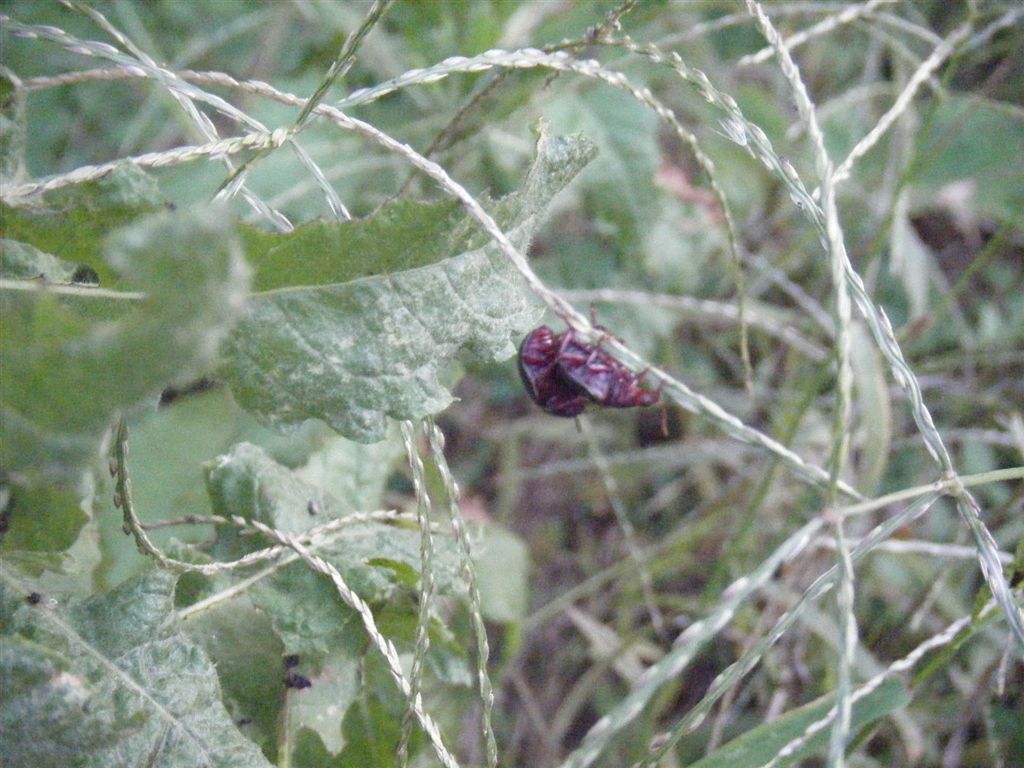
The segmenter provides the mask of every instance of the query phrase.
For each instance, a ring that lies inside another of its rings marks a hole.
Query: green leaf
[[[302,480],[299,474],[276,463],[260,448],[243,442],[207,467],[207,484],[215,513],[258,520],[277,529],[294,534],[354,512],[349,504]],[[252,603],[269,614],[289,653],[323,655],[344,645],[360,646],[363,628],[352,610],[342,602],[329,580],[298,561],[275,570],[251,586]],[[388,596],[396,588],[406,588],[392,567],[378,566],[374,562],[403,563],[418,573],[420,566],[418,531],[379,523],[360,523],[342,529],[314,551],[335,566],[349,585],[365,600],[372,603]],[[454,544],[448,537],[435,540],[434,571],[438,592],[451,594],[459,589],[459,564]],[[212,552],[220,559],[234,559],[266,544],[252,537],[240,537],[231,529],[219,528]],[[352,451],[363,450],[379,456],[381,448],[350,443]],[[380,465],[379,470],[387,475],[390,465]],[[378,498],[369,505],[373,509],[380,503]]]
[[[399,691],[380,655],[372,650],[362,662],[363,684],[359,694],[347,711],[341,728],[345,748],[331,765],[347,768],[393,768],[402,719],[407,710],[408,703]],[[475,675],[470,673],[464,659],[460,657],[461,677],[454,684],[439,675],[440,686],[433,685],[429,673],[425,682],[424,708],[435,717],[443,732],[459,733],[465,731],[465,723],[471,721],[477,702],[471,692],[475,686]],[[420,727],[414,725],[409,746],[411,764],[437,764],[426,736]],[[426,664],[428,670],[437,665],[431,662],[432,656],[449,654],[444,648],[434,649],[444,644],[432,636],[432,645]],[[432,753],[424,760],[417,760],[420,751]],[[446,737],[445,741],[451,747],[454,737]],[[409,617],[408,624],[415,625],[415,617]],[[410,636],[414,633],[410,625]]]
[[[374,694],[368,692],[348,711],[343,724],[343,733],[346,746],[342,752],[337,765],[347,768],[394,768],[395,756],[400,735],[401,715]],[[414,727],[410,747],[410,754],[414,755],[422,746],[425,739],[420,729]]]
[[[0,342],[4,374],[0,403],[4,422],[0,434],[0,459],[6,471],[27,483],[44,479],[72,485],[79,479],[81,470],[93,462],[113,414],[155,397],[167,384],[190,380],[215,361],[218,343],[240,313],[247,285],[247,274],[239,245],[223,212],[213,211],[153,215],[110,236],[104,249],[110,266],[123,276],[124,285],[145,293],[143,299],[77,286],[61,290],[0,290],[0,318],[5,329]]]
[[[342,730],[343,719],[360,690],[361,654],[342,651],[330,654],[321,664],[316,674],[307,674],[300,663],[299,670],[308,676],[312,684],[309,688],[290,692],[287,704],[289,726],[293,739],[297,740],[300,728],[307,728],[315,732],[328,752],[336,756],[345,746]]]
[[[889,459],[893,432],[893,419],[885,368],[877,348],[861,323],[852,323],[851,364],[854,379],[856,399],[860,416],[856,435],[858,455],[858,473],[857,488],[868,494],[874,494],[881,482]]]
[[[137,166],[124,165],[100,179],[52,191],[39,198],[35,198],[16,208],[0,202],[0,231],[7,238],[28,243],[45,252],[56,255],[67,261],[86,265],[95,271],[104,287],[113,288],[121,286],[118,276],[106,259],[106,239],[115,230],[163,208],[163,202],[153,178]]]
[[[14,183],[20,181],[25,174],[24,159],[26,122],[25,124],[25,93],[20,80],[5,67],[0,66],[0,183]]]
[[[188,515],[209,515],[211,506],[203,484],[202,462],[212,459],[228,448],[237,436],[242,422],[252,420],[233,404],[225,387],[181,398],[156,410],[143,413],[129,421],[129,465],[134,505],[141,522],[150,523]],[[150,568],[152,559],[139,551],[133,538],[124,534],[123,516],[113,505],[113,482],[104,471],[97,479],[96,518],[103,558],[97,577],[102,586],[113,586]],[[150,532],[150,539],[163,550],[176,541],[194,543],[208,539],[212,530],[208,526],[177,526]]]
[[[32,605],[23,599],[28,585],[1,572],[4,615],[3,671],[5,680],[0,722],[17,730],[15,736],[5,730],[3,749],[9,765],[62,765],[92,767],[141,764],[171,768],[200,765],[229,768],[270,766],[258,749],[238,732],[222,703],[215,669],[200,649],[181,634],[173,606],[174,576],[159,571],[103,595],[66,607],[44,601]],[[39,700],[47,706],[33,706]]]
[[[312,527],[343,516],[354,510],[350,505],[325,493],[322,489],[300,477],[298,473],[276,462],[259,446],[244,442],[233,445],[230,452],[220,456],[206,465],[206,485],[215,513],[237,515],[262,522],[287,533],[301,533]],[[221,544],[238,546],[232,538],[218,537]],[[381,473],[386,477],[390,470],[390,466],[383,466]],[[244,545],[246,550],[261,545],[257,543]]]
[[[201,646],[215,666],[225,701],[235,719],[246,723],[243,731],[263,748],[272,750],[277,741],[281,706],[285,698],[283,658],[285,651],[267,616],[243,600],[236,600],[196,614],[183,624],[188,637]]]
[[[538,312],[526,295],[519,275],[452,203],[426,204],[397,201],[365,220],[342,223],[311,223],[285,235],[245,234],[257,281],[248,316],[229,338],[223,372],[240,404],[268,422],[284,426],[319,417],[344,436],[367,443],[383,438],[387,418],[410,419],[438,413],[453,399],[438,377],[442,363],[464,349],[484,359],[503,359],[515,353],[509,336],[525,333],[536,321]],[[491,206],[497,222],[521,248],[526,246],[551,196],[564,186],[593,155],[593,146],[583,138],[540,136],[536,160],[519,192]]]
[[[1010,223],[1018,227],[1024,225],[1024,184],[1021,179],[1020,159],[1024,154],[1024,126],[1018,118],[996,104],[989,104],[972,96],[954,96],[940,101],[930,118],[918,132],[916,167],[912,178],[920,200],[933,202],[937,191],[952,182],[962,180],[969,184],[973,195],[971,206],[980,214]]]
[[[404,454],[404,447],[392,430],[385,440],[367,445],[336,437],[328,439],[319,451],[312,454],[304,465],[294,471],[296,477],[328,494],[346,511],[369,511],[380,507],[386,483],[394,468],[397,459]]]
[[[187,393],[153,411],[146,411],[129,419],[129,464],[136,514],[146,524],[188,515],[208,515],[212,511],[204,483],[203,463],[216,457],[241,440],[261,444],[274,459],[291,467],[309,461],[301,471],[321,474],[323,479],[311,482],[329,490],[331,482],[354,489],[371,483],[370,472],[391,464],[378,453],[361,464],[345,462],[332,455],[329,446],[334,444],[333,433],[321,422],[310,422],[300,429],[283,434],[258,425],[254,418],[235,404],[226,386],[214,386],[203,391]],[[113,505],[114,483],[104,467],[93,475],[92,514],[98,529],[98,543],[102,550],[102,560],[94,575],[98,586],[108,589],[148,569],[153,561],[138,550],[133,537],[124,534],[122,513]],[[151,530],[148,536],[161,549],[208,540],[213,528],[203,525],[187,525]]]
[[[509,623],[522,621],[525,617],[529,601],[529,556],[527,547],[519,538],[506,529],[496,526],[485,526],[482,540],[474,545],[474,551],[481,602],[481,611],[485,617],[496,622]]]
[[[453,202],[426,204],[400,200],[387,204],[373,217],[346,223],[311,221],[301,225],[290,233],[270,233],[251,227],[240,227],[248,259],[254,271],[253,290],[256,298],[269,291],[325,287],[427,266],[449,256],[452,242],[464,246],[470,233],[458,205]]]
[[[88,519],[76,494],[65,489],[45,484],[11,488],[6,511],[6,530],[0,539],[0,553],[15,550],[27,552],[61,552],[74,544],[79,532]]]
[[[367,564],[375,567],[384,568],[390,570],[397,582],[413,588],[419,583],[419,574],[407,563],[382,557],[373,557],[367,561]]]
[[[777,719],[748,731],[692,765],[691,768],[757,768],[770,760],[788,743],[799,736],[811,725],[824,717],[834,704],[835,695],[829,695],[786,713]],[[853,706],[851,732],[855,732],[909,703],[911,697],[900,681],[888,680]],[[780,767],[799,765],[802,761],[826,751],[830,732],[828,727],[818,732],[800,749],[778,763]]]
[[[456,687],[470,689],[476,685],[475,667],[472,671],[466,650],[472,639],[466,613],[454,618],[450,612],[445,612],[444,617],[432,617],[429,628],[429,646],[424,662],[424,669],[428,678],[440,683],[443,691],[450,693]],[[375,609],[375,617],[381,633],[393,642],[400,653],[411,652],[415,644],[418,630],[418,593],[411,591],[391,597]],[[385,683],[390,686],[397,701],[401,702],[401,697],[394,686],[388,672],[381,670]],[[374,663],[383,665],[383,661],[375,650],[370,650],[366,659],[375,659]],[[425,689],[434,690],[433,686],[428,683]]]
[[[579,131],[594,138],[602,153],[581,176],[580,184],[585,192],[588,206],[608,230],[614,230],[614,237],[623,251],[641,253],[641,241],[654,217],[657,197],[654,183],[659,157],[657,142],[657,118],[651,110],[625,92],[605,87],[596,87],[562,97],[552,104],[549,114],[554,125],[561,130]]]
[[[120,735],[128,735],[139,728],[138,721],[119,720],[111,708],[93,706],[94,687],[74,674],[66,657],[21,636],[12,636],[0,643],[0,688],[5,692],[0,708],[0,753],[6,766],[49,765],[81,766],[84,754],[110,747]]]

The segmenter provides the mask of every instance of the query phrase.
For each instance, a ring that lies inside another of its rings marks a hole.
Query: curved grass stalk
[[[911,653],[891,664],[884,670],[857,688],[851,697],[853,704],[866,697],[888,679],[912,669],[923,656],[930,651],[950,644],[973,622],[983,622],[996,607],[995,601],[990,601],[981,610],[977,616],[966,616],[959,619],[917,646]],[[834,706],[825,717],[809,726],[802,734],[785,745],[771,760],[764,764],[761,768],[774,768],[799,750],[817,733],[834,721],[837,711]]]
[[[329,578],[343,601],[358,613],[369,637],[386,662],[391,676],[405,699],[410,702],[410,706],[417,720],[429,739],[438,758],[446,768],[459,768],[458,762],[444,744],[438,725],[424,709],[421,694],[413,695],[412,685],[404,673],[394,644],[380,632],[370,607],[357,593],[352,590],[335,567],[324,559],[312,553],[293,536],[277,530],[257,521],[248,521],[249,525],[269,539],[293,550],[309,568]]]
[[[917,69],[890,108],[867,134],[859,141],[835,170],[833,181],[839,183],[849,178],[853,165],[871,149],[891,127],[899,116],[905,112],[922,84],[928,80],[939,66],[956,50],[958,45],[965,40],[972,30],[972,26],[969,22],[962,25],[936,46],[932,53]]]
[[[924,485],[905,489],[872,499],[841,507],[837,511],[845,517],[872,512],[893,504],[934,493],[941,494],[952,494],[958,482],[966,488],[991,483],[1024,479],[1024,467],[1019,466],[954,478],[948,478]]]
[[[400,426],[408,463],[411,469],[416,500],[416,515],[420,536],[420,562],[419,607],[416,628],[414,652],[409,674],[411,690],[409,706],[402,721],[397,753],[398,765],[404,768],[408,765],[408,748],[413,717],[412,701],[421,695],[424,659],[429,648],[429,629],[435,589],[433,561],[433,537],[430,524],[431,501],[426,488],[423,463],[418,454],[414,427],[411,422],[403,421]]]
[[[344,75],[352,65],[355,54],[362,40],[383,17],[395,0],[375,0],[361,23],[346,39],[337,57],[332,63],[324,78],[315,91],[308,99],[295,123],[296,127],[300,128],[305,124],[315,108],[322,100],[335,81]]]
[[[817,534],[825,525],[820,517],[812,520],[792,534],[749,574],[734,581],[723,593],[716,607],[707,617],[692,624],[676,639],[671,650],[646,671],[628,695],[590,729],[580,746],[562,763],[561,768],[586,768],[602,755],[612,739],[639,715],[664,685],[678,678],[711,639],[732,620],[740,605],[773,578],[777,569],[794,558],[811,544]]]
[[[208,576],[216,575],[251,566],[269,560],[279,559],[274,571],[297,559],[297,555],[288,555],[289,549],[283,545],[258,550],[232,561],[209,563],[193,563],[169,557],[157,547],[149,537],[147,531],[168,525],[189,524],[231,525],[245,528],[250,522],[239,516],[226,517],[215,515],[201,517],[196,516],[154,524],[143,524],[135,511],[127,462],[128,456],[128,432],[125,418],[120,418],[115,429],[114,456],[110,469],[115,480],[114,505],[121,508],[124,516],[124,530],[133,536],[141,553],[152,557],[159,567],[182,573],[195,573]],[[334,534],[346,528],[371,522],[409,521],[409,517],[391,509],[366,513],[353,513],[307,530],[295,538],[302,544],[316,548],[331,542]],[[190,613],[195,605],[183,610]]]
[[[669,34],[659,40],[658,46],[662,48],[699,39],[727,28],[746,24],[751,19],[746,12],[734,12],[705,21],[700,21],[683,30]],[[781,2],[773,4],[772,13],[774,17],[793,16],[812,16],[841,13],[851,6],[847,2],[829,2],[825,0],[803,2]]]
[[[848,454],[853,377],[851,362],[851,307],[844,267],[849,262],[837,207],[833,164],[826,150],[824,136],[817,119],[816,110],[788,47],[757,0],[747,0],[747,9],[774,51],[780,68],[789,84],[813,147],[817,174],[820,180],[826,232],[826,247],[829,257],[833,295],[833,318],[837,372],[836,404],[833,422],[833,439],[829,467],[828,505],[832,508],[838,501],[838,480],[846,464]],[[837,604],[839,615],[839,657],[837,665],[837,715],[830,739],[829,765],[838,768],[843,766],[852,717],[852,671],[858,636],[854,605],[854,571],[845,535],[842,515],[832,515],[836,541],[839,582]]]
[[[902,554],[918,554],[934,558],[941,558],[953,560],[977,560],[977,551],[975,547],[933,542],[925,540],[899,539],[884,542],[876,546],[875,552],[888,552]],[[836,547],[835,539],[821,538],[815,543],[815,547],[832,548]],[[1009,552],[999,552],[1000,563],[1007,565],[1013,562],[1013,555]],[[856,545],[857,541],[851,541],[850,544]]]
[[[23,199],[41,195],[53,190],[101,179],[120,168],[130,165],[146,168],[170,167],[212,157],[226,156],[246,151],[280,147],[288,140],[287,131],[280,129],[271,133],[260,133],[220,139],[205,144],[184,146],[162,151],[143,154],[94,165],[81,166],[69,172],[26,183],[5,185],[2,191],[2,198],[16,206]]]
[[[893,0],[868,0],[868,2],[857,5],[849,5],[834,15],[828,16],[811,26],[781,41],[786,49],[791,50],[815,38],[829,33],[842,26],[874,13],[875,9],[883,4],[896,2]],[[741,57],[736,63],[740,67],[748,66],[764,62],[771,58],[776,52],[775,46],[769,45],[753,54]]]
[[[424,424],[432,456],[441,475],[448,499],[447,509],[452,530],[459,546],[463,577],[466,583],[469,599],[469,609],[472,620],[477,647],[477,666],[479,690],[482,702],[481,728],[488,768],[496,768],[498,760],[497,748],[492,723],[494,695],[488,669],[490,650],[482,614],[479,588],[470,539],[461,511],[458,505],[459,489],[444,456],[444,435],[432,419],[427,419]]]
[[[840,577],[840,566],[835,564],[812,583],[793,607],[780,617],[766,636],[745,654],[716,677],[699,703],[674,725],[664,741],[657,749],[652,751],[642,764],[643,768],[654,768],[685,734],[699,726],[716,701],[721,698],[729,687],[737,683],[758,664],[763,655],[782,637],[797,620],[806,606],[828,593],[836,584]],[[851,550],[850,557],[853,562],[858,561],[878,544],[925,513],[938,498],[938,493],[917,500],[902,511],[877,526]],[[590,762],[566,762],[562,768],[582,768]],[[585,745],[597,726],[584,739]],[[824,521],[820,519],[814,521],[824,526]],[[809,524],[800,531],[808,530]]]
[[[119,31],[98,11],[82,4],[75,3],[71,6],[87,14],[118,41],[134,54],[135,58],[126,55],[113,46],[101,42],[81,40],[54,26],[23,24],[1,13],[0,20],[20,36],[32,39],[44,39],[55,43],[76,54],[108,60],[115,64],[124,72],[154,80],[163,85],[187,113],[202,135],[210,142],[216,142],[219,138],[216,128],[210,119],[196,107],[194,102],[205,103],[227,117],[263,134],[272,133],[261,123],[218,96],[203,91],[166,68],[160,66]],[[281,231],[290,231],[293,227],[284,215],[273,209],[252,192],[240,184],[237,188],[255,211]],[[300,160],[317,180],[326,180],[321,170],[301,148],[291,142]],[[330,202],[337,197],[328,183],[324,190]],[[237,173],[230,161],[224,158],[230,174]]]
[[[207,139],[214,140],[218,138],[218,131],[208,117],[197,109],[189,97],[180,92],[178,86],[182,81],[176,74],[159,65],[130,39],[113,26],[102,13],[83,3],[70,0],[62,0],[66,5],[87,15],[146,66],[169,91],[174,99],[182,105]],[[237,175],[240,180],[230,188],[236,191],[242,191],[244,198],[281,230],[288,231],[292,228],[290,222],[280,212],[273,209],[243,185],[246,169],[252,159],[236,171],[226,158],[224,162],[229,171],[229,181]],[[339,219],[350,218],[346,209],[319,167],[293,137],[290,143],[299,159],[323,189],[331,209]],[[269,132],[259,121],[229,104],[229,115],[258,131]],[[218,195],[214,199],[225,199],[228,195]]]
[[[352,65],[356,51],[362,40],[379,21],[395,0],[375,0],[362,22],[346,39],[338,55],[332,63],[321,82],[307,101],[289,132],[290,143],[301,161],[311,172],[316,182],[325,193],[329,207],[337,220],[351,220],[351,215],[322,171],[295,139],[307,123],[314,109],[323,99],[334,82],[345,74]],[[230,197],[242,181],[269,152],[263,151],[254,156],[228,178],[222,186],[221,192]]]
[[[216,141],[219,137],[216,129],[211,120],[196,107],[194,101],[206,102],[231,118],[267,133],[265,128],[224,100],[208,94],[179,78],[172,72],[158,65],[118,30],[99,11],[75,2],[71,7],[89,16],[102,28],[134,54],[134,58],[123,53],[114,46],[102,42],[81,40],[56,27],[45,25],[26,25],[0,13],[0,20],[18,35],[31,39],[41,39],[53,42],[76,54],[108,60],[129,71],[139,72],[163,85],[181,106],[202,135],[209,141]],[[272,210],[252,192],[243,190],[245,198],[252,208],[282,231],[288,231],[293,227],[281,213]],[[225,158],[226,167],[232,168],[230,161]]]

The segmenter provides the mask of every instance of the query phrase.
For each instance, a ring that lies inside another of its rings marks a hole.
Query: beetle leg
[[[603,361],[597,362],[608,354],[596,346],[584,362],[589,369],[597,371],[609,371],[614,370],[613,365]]]

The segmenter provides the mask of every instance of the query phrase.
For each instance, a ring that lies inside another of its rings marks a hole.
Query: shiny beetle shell
[[[599,347],[579,339],[571,328],[559,335],[547,326],[540,326],[529,333],[520,345],[518,363],[520,375],[528,394],[543,409],[554,416],[573,417],[581,413],[590,402],[607,407],[623,408],[652,405],[660,401],[659,391],[644,389],[641,385],[642,376],[637,376]]]

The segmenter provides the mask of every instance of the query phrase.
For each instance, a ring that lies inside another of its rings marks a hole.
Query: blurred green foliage
[[[544,417],[521,393],[510,355],[542,313],[518,274],[460,206],[402,157],[322,117],[313,120],[291,145],[142,168],[130,159],[253,134],[255,129],[196,101],[210,123],[200,127],[165,85],[124,64],[138,50],[271,129],[291,127],[298,109],[210,72],[310,95],[370,8],[370,2],[92,2],[126,38],[119,40],[80,5],[9,0],[0,40],[0,525],[0,686],[0,757],[5,765],[393,766],[408,706],[357,612],[322,574],[279,555],[240,570],[180,575],[158,567],[123,530],[126,477],[135,511],[165,555],[196,566],[237,559],[272,543],[240,526],[256,522],[302,537],[362,598],[406,665],[419,658],[424,704],[462,765],[485,765],[466,557],[449,531],[445,469],[418,432],[407,445],[391,421],[439,417],[472,543],[481,614],[488,624],[500,765],[579,765],[601,717],[617,729],[593,765],[633,765],[660,734],[678,737],[677,757],[707,765],[761,765],[828,710],[836,691],[835,606],[830,597],[802,615],[694,732],[672,731],[718,675],[751,647],[835,559],[824,541],[786,563],[720,632],[622,721],[623,703],[680,633],[714,612],[781,542],[822,513],[824,498],[765,453],[723,435],[722,423],[678,409],[592,413],[596,458],[571,422]],[[736,142],[724,115],[693,83],[627,49],[614,23],[615,2],[397,1],[366,37],[324,104],[449,58],[546,45],[621,73],[670,108],[708,156],[734,224],[749,329],[750,370],[741,361],[736,272],[722,206],[692,151],[644,103],[592,77],[540,68],[454,72],[345,111],[437,162],[493,216],[549,288],[562,292],[645,359],[815,464],[827,465],[834,426],[830,266],[815,231],[781,180]],[[977,474],[984,521],[1005,553],[1024,538],[1020,486],[987,474],[1020,467],[1024,370],[1024,35],[1015,3],[893,2],[792,46],[836,164],[872,129],[941,39],[969,20],[972,30],[838,189],[846,251],[895,331],[960,472]],[[863,765],[1024,764],[1022,664],[1005,656],[1005,624],[972,613],[986,593],[954,505],[942,501],[857,565],[855,587],[859,640],[854,683],[871,677],[959,618],[975,618],[908,688],[889,682],[855,708],[850,750]],[[641,3],[620,18],[625,34],[678,55],[736,103],[813,190],[821,180],[778,62],[743,63],[766,43],[738,5],[711,1]],[[852,329],[853,415],[845,479],[867,495],[925,487],[938,479],[899,388],[865,327]],[[852,5],[765,3],[787,40]],[[116,159],[114,171],[25,197],[24,185]],[[421,536],[410,446],[427,464],[420,498],[436,530],[428,550]],[[847,534],[857,540],[905,504],[850,518]],[[415,724],[408,741],[413,766],[433,760],[430,738]],[[310,165],[315,165],[355,218],[338,222]],[[128,459],[109,468],[114,423],[128,423]],[[233,175],[242,166],[246,194],[212,202]],[[117,49],[61,45],[52,29]],[[352,517],[390,509],[410,513],[398,523]],[[824,755],[825,731],[799,755]],[[279,212],[277,227],[253,199]]]

